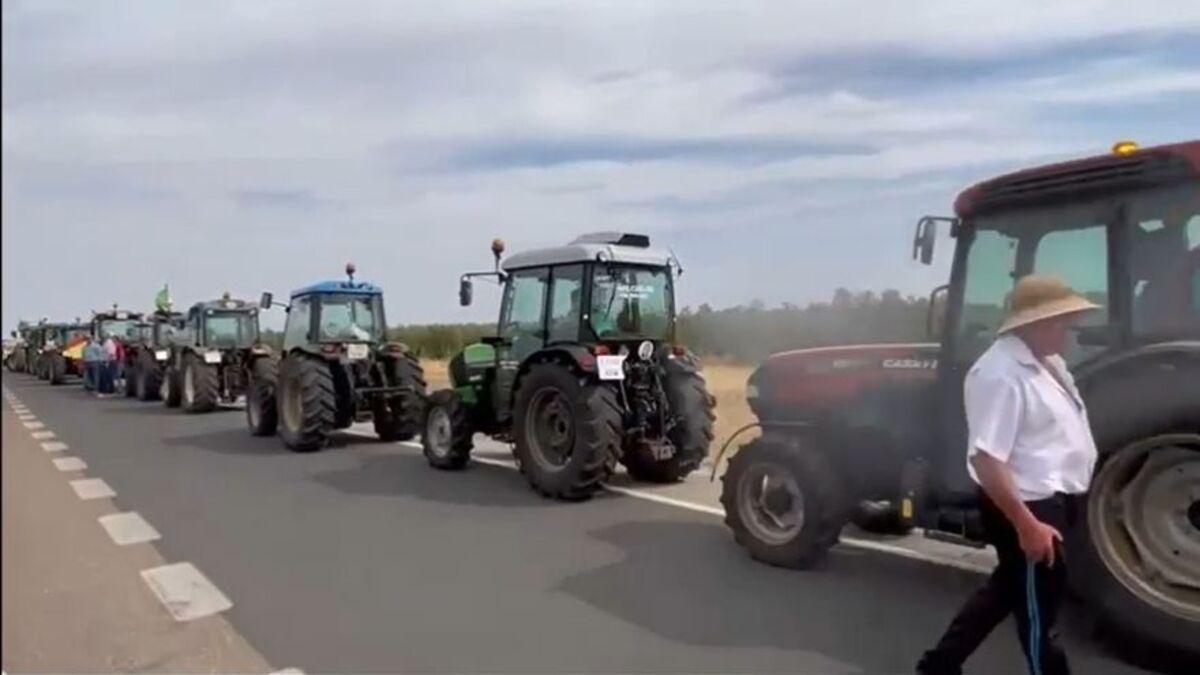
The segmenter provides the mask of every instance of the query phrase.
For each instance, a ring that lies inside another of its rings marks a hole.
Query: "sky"
[[[500,236],[512,251],[564,243],[584,231],[638,231],[674,250],[686,268],[678,289],[680,305],[800,304],[829,298],[836,287],[924,295],[946,279],[952,241],[941,241],[936,264],[925,268],[909,259],[913,226],[922,214],[948,214],[956,192],[995,173],[1056,159],[1106,152],[1114,141],[1131,137],[1146,146],[1200,136],[1200,2],[995,1],[591,2],[169,1],[3,2],[2,200],[4,334],[21,319],[70,319],[113,304],[147,310],[165,282],[179,307],[229,291],[247,298],[269,289],[278,296],[319,279],[340,277],[346,261],[384,287],[390,324],[495,320],[496,294],[478,284],[473,308],[457,306],[458,274],[490,267],[489,242]]]

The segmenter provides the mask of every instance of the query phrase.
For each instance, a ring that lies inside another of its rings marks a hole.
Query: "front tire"
[[[47,379],[51,385],[57,385],[61,384],[65,381],[66,371],[66,364],[65,357],[60,354],[53,354],[48,358],[47,371]]]
[[[162,382],[162,375],[153,356],[144,350],[138,355],[139,362],[135,372],[135,389],[137,397],[140,401],[150,401],[158,399]]]
[[[628,448],[621,460],[631,477],[640,481],[656,483],[672,483],[680,481],[700,466],[705,458],[714,435],[713,431],[715,400],[708,392],[704,378],[697,372],[673,363],[668,366],[668,373],[663,384],[674,423],[666,435],[676,450],[670,458],[663,460],[655,459],[647,447]]]
[[[270,436],[275,434],[278,424],[278,411],[275,392],[278,378],[278,365],[270,356],[263,356],[254,360],[251,366],[251,379],[246,401],[247,423],[253,436]]]
[[[468,410],[457,393],[452,390],[442,390],[433,393],[429,399],[422,438],[423,453],[432,467],[445,470],[458,470],[464,468],[468,462],[473,445],[473,433]]]
[[[826,458],[810,445],[807,439],[797,437],[781,438],[758,438],[739,450],[729,461],[722,483],[721,501],[726,514],[726,523],[734,532],[735,540],[757,560],[776,566],[802,569],[810,567],[822,559],[837,539],[846,520],[841,482]]]
[[[181,379],[182,406],[185,412],[192,413],[204,413],[216,409],[218,391],[217,370],[207,364],[194,354],[187,354],[184,358],[184,367]]]
[[[180,377],[177,369],[171,366],[165,366],[159,392],[159,396],[167,408],[178,408],[181,404]]]
[[[611,388],[577,375],[561,364],[551,362],[533,365],[520,384],[514,408],[514,453],[521,470],[533,488],[544,496],[567,500],[588,499],[612,473],[621,449],[623,434],[623,422],[616,394]]]
[[[382,360],[385,383],[389,386],[403,386],[408,388],[393,396],[387,397],[377,396],[373,403],[373,422],[375,430],[382,441],[406,441],[415,437],[420,431],[425,420],[424,416],[426,403],[426,383],[423,370],[415,357],[406,353],[398,357]]]
[[[280,366],[277,402],[279,423],[278,431],[285,445],[295,452],[309,452],[318,450],[326,445],[335,425],[336,409],[336,398],[332,373],[327,363],[305,355],[293,355],[284,358]]]

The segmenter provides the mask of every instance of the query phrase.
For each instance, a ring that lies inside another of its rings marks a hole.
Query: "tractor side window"
[[[284,344],[284,350],[288,350],[294,347],[306,344],[308,340],[311,321],[311,300],[308,296],[294,300],[289,308],[285,327]]]
[[[579,264],[553,268],[549,330],[549,341],[578,341],[581,314],[581,296],[583,277],[583,266]]]
[[[1195,338],[1200,332],[1200,190],[1195,183],[1141,192],[1129,200],[1130,238],[1130,273],[1133,294],[1132,319],[1134,333],[1138,336]]]
[[[534,344],[541,345],[543,334],[543,323],[547,286],[547,270],[541,269],[514,272],[506,289],[504,303],[505,309],[500,328],[501,336],[512,340],[515,351],[520,351],[518,343]]]

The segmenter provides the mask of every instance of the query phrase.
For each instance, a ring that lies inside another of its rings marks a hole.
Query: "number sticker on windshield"
[[[597,365],[600,379],[606,381],[618,381],[624,379],[624,375],[623,364],[626,357],[622,355],[602,355],[597,357]]]

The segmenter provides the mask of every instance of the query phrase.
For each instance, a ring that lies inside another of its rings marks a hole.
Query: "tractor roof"
[[[614,232],[600,232],[580,236],[565,246],[537,249],[516,254],[505,259],[500,267],[507,271],[524,268],[600,260],[623,263],[666,267],[674,257],[667,251],[651,248],[649,237],[637,234]]]
[[[382,288],[369,282],[356,282],[345,280],[331,280],[321,282],[295,290],[291,294],[292,299],[303,296],[318,294],[348,294],[371,295],[382,295]]]
[[[1023,205],[1065,198],[1072,198],[1105,191],[1153,186],[1200,175],[1200,139],[1185,142],[1123,152],[1118,152],[1032,168],[1003,175],[974,185],[960,193],[955,202],[955,212],[962,218],[999,207]]]
[[[140,320],[143,315],[141,312],[133,312],[117,309],[107,309],[99,311],[93,311],[93,319],[98,320],[112,319],[121,320],[131,319],[134,320]]]
[[[234,298],[224,297],[219,299],[199,302],[195,303],[191,309],[220,310],[226,310],[233,311],[247,309],[257,309],[256,303]]]

